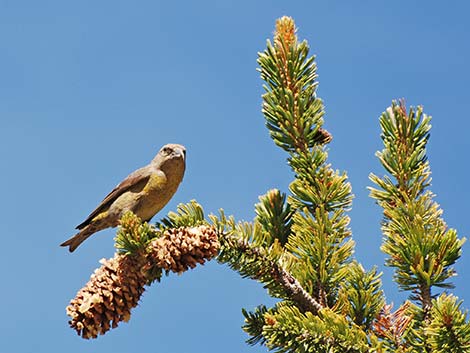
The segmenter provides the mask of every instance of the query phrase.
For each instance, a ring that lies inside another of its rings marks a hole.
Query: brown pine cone
[[[130,317],[130,310],[136,306],[144,290],[144,286],[146,282],[145,274],[141,271],[142,263],[145,258],[136,258],[135,256],[117,255],[114,258],[101,260],[102,266],[94,271],[87,284],[80,290],[70,304],[66,309],[68,315],[72,318],[69,322],[70,326],[76,330],[78,334],[87,339],[92,338],[96,338],[99,334],[103,334],[111,328],[117,327],[120,321],[128,321]]]
[[[148,253],[148,263],[165,270],[180,273],[184,272],[189,268],[194,268],[198,263],[201,264],[217,255],[219,246],[216,230],[212,227],[206,226],[198,226],[198,227],[170,229],[164,232],[162,236],[152,241],[147,249]]]

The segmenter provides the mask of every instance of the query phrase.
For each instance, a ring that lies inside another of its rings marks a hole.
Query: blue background
[[[319,65],[319,94],[326,106],[325,126],[334,136],[329,155],[334,167],[348,172],[356,196],[351,214],[357,259],[367,268],[377,265],[382,272],[387,300],[399,304],[409,294],[399,292],[392,280],[392,271],[382,265],[386,256],[379,251],[381,211],[368,196],[368,172],[383,173],[374,154],[381,146],[378,118],[394,98],[404,97],[409,105],[424,104],[425,112],[433,116],[433,128],[428,150],[433,174],[432,188],[445,212],[445,220],[465,237],[470,231],[468,178],[470,75],[469,6],[467,1],[348,1],[186,1],[0,1],[0,137],[1,185],[0,220],[2,253],[0,257],[0,352],[133,352],[145,350],[159,352],[264,352],[267,348],[246,346],[241,307],[251,309],[260,303],[273,304],[259,283],[240,279],[237,274],[213,262],[179,276],[172,275],[147,290],[129,322],[95,340],[82,340],[67,326],[66,304],[86,282],[102,257],[112,257],[114,230],[103,231],[90,239],[72,255],[59,246],[117,183],[133,170],[149,162],[163,143],[174,142],[185,144],[188,150],[187,174],[176,195],[160,215],[174,209],[178,203],[196,199],[204,205],[207,214],[222,208],[239,219],[252,220],[258,196],[275,187],[286,191],[292,175],[285,162],[286,155],[271,142],[260,111],[262,87],[256,68],[256,53],[265,49],[265,40],[272,36],[275,19],[285,14],[295,17],[300,38],[308,40]],[[455,294],[468,301],[470,255],[465,244],[463,257],[458,261]]]

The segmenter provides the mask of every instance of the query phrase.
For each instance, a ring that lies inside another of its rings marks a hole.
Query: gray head
[[[151,164],[158,164],[159,168],[168,169],[166,168],[171,168],[174,166],[185,166],[186,154],[186,149],[183,145],[177,144],[166,144],[160,149],[158,153],[152,161]]]

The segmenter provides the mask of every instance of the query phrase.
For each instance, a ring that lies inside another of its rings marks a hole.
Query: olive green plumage
[[[168,144],[163,146],[153,160],[148,165],[133,172],[109,193],[95,210],[89,215],[87,219],[76,227],[79,231],[76,235],[64,242],[60,246],[69,246],[69,251],[73,252],[81,243],[94,233],[109,227],[116,227],[124,212],[131,211],[143,220],[148,221],[168,203],[176,191],[183,177],[185,170],[186,151],[184,146],[177,144]]]

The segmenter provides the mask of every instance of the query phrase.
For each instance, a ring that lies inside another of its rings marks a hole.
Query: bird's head
[[[163,170],[167,170],[175,168],[182,169],[184,172],[186,157],[186,148],[179,144],[166,144],[160,149],[158,153],[152,161],[152,164],[157,164],[158,167]]]

